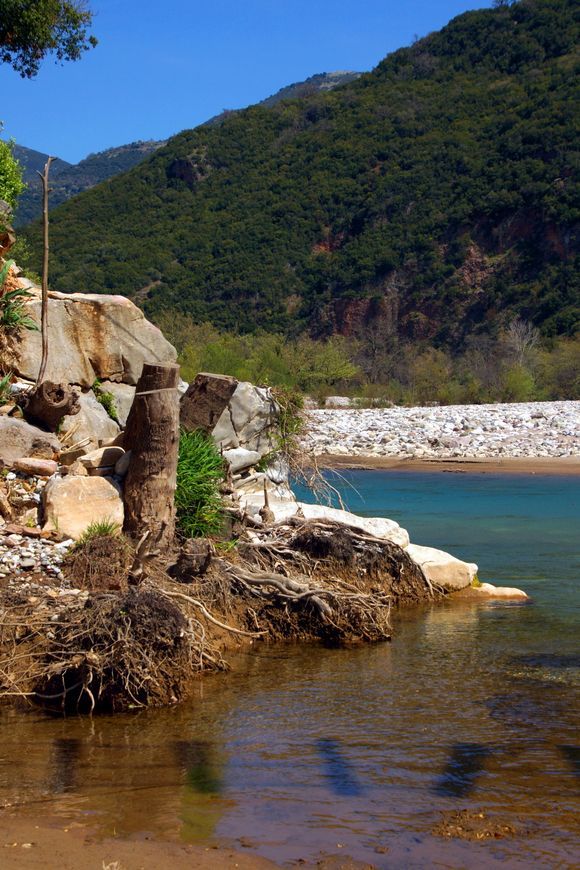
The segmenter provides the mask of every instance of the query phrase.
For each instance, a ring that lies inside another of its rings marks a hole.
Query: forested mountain
[[[155,150],[165,143],[151,140],[135,142],[90,155],[77,164],[72,164],[58,158],[52,163],[50,173],[51,185],[50,207],[53,208],[69,199],[73,196],[133,167],[139,163]],[[42,188],[37,172],[42,170],[49,155],[15,144],[14,154],[23,167],[23,177],[28,187],[20,197],[15,217],[15,226],[22,226],[39,217],[42,206]]]
[[[580,5],[574,0],[522,0],[516,4],[462,14],[442,30],[390,55],[372,72],[338,89],[228,115],[221,124],[180,133],[137,167],[80,195],[52,213],[52,284],[56,289],[125,293],[153,313],[174,308],[226,328],[364,334],[369,322],[404,336],[458,347],[468,332],[486,331],[515,314],[540,326],[545,335],[572,332],[578,321],[578,40]],[[40,253],[39,226],[28,233],[35,250]]]
[[[77,164],[72,164],[58,158],[51,164],[51,195],[49,201],[50,210],[76,195],[112,177],[128,170],[139,164],[150,154],[166,143],[162,141],[146,140],[111,148],[88,156]],[[37,173],[42,171],[49,155],[15,144],[14,153],[23,168],[23,179],[28,186],[20,197],[14,223],[17,227],[21,227],[40,217],[42,206],[42,194],[41,183]],[[360,73],[345,71],[317,74],[304,81],[287,86],[257,104],[270,107],[283,100],[301,97],[321,91],[327,91],[360,77]],[[236,110],[227,110],[203,123],[214,126],[220,124]]]

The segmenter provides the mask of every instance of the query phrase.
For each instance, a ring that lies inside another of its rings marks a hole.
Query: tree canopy
[[[37,74],[41,62],[48,53],[54,55],[58,61],[74,61],[79,59],[83,52],[97,44],[96,38],[88,33],[92,20],[92,13],[83,2],[64,2],[60,0],[0,0],[0,62],[10,64],[24,78],[32,78]]]
[[[0,141],[0,201],[4,201],[12,208],[14,208],[18,196],[22,191],[23,187],[21,167],[14,158],[12,151],[12,144],[5,141]],[[3,126],[0,123],[0,132]]]

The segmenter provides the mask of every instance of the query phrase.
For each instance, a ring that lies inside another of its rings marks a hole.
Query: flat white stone
[[[406,549],[409,556],[420,566],[424,573],[431,582],[440,586],[449,591],[456,591],[468,587],[477,574],[478,566],[474,563],[467,563],[446,552],[433,548],[410,543]]]

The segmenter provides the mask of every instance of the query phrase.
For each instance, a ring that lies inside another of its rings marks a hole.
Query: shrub
[[[223,521],[223,514],[218,485],[223,478],[223,461],[212,439],[200,430],[192,431],[182,430],[180,434],[179,453],[175,499],[178,526],[187,537],[203,537],[221,532]]]
[[[26,298],[30,298],[34,295],[21,288],[17,287],[2,293],[2,289],[6,282],[12,265],[14,265],[14,260],[7,260],[0,269],[0,326],[5,330],[14,330],[21,329],[38,330],[38,326],[35,322],[25,310],[24,306]]]
[[[117,423],[120,423],[114,395],[110,392],[103,390],[99,380],[96,380],[92,386],[92,390],[97,400],[104,408],[111,419]]]

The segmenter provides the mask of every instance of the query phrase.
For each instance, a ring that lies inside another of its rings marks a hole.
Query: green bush
[[[25,300],[33,296],[30,292],[21,288],[15,288],[0,295],[0,326],[5,330],[15,330],[22,329],[37,330],[38,327],[36,323],[26,311],[25,307]],[[11,267],[15,262],[12,260],[7,260],[0,269],[0,293],[6,281]]]
[[[179,453],[175,499],[178,526],[187,537],[202,537],[221,533],[223,522],[223,514],[218,485],[223,478],[223,461],[212,439],[200,430],[192,431],[182,430],[180,434]]]
[[[92,390],[97,400],[104,408],[111,419],[117,423],[120,423],[114,395],[110,392],[103,390],[99,380],[96,380],[92,386]]]

